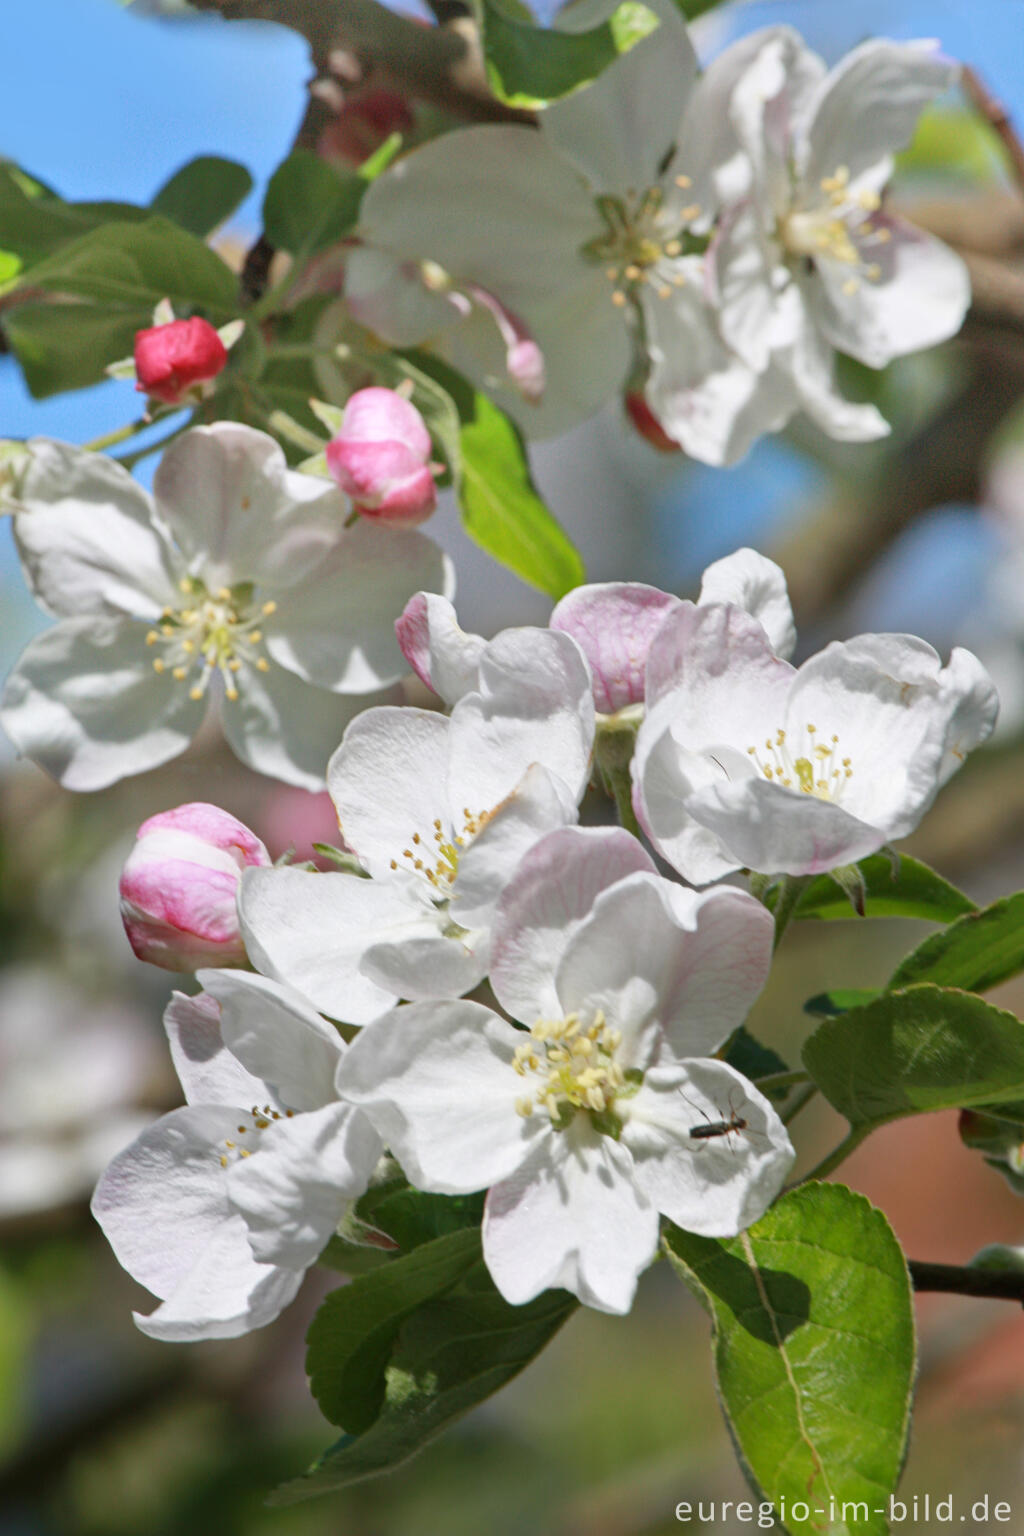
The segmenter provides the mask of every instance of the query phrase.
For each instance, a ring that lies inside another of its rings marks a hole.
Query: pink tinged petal
[[[328,784],[345,841],[374,878],[389,879],[393,862],[404,871],[413,863],[403,855],[420,844],[425,861],[435,848],[435,820],[442,819],[442,832],[448,835],[446,781],[449,757],[449,721],[435,712],[407,707],[383,707],[365,711],[350,725],[328,768]]]
[[[630,1154],[611,1139],[594,1132],[584,1117],[578,1117],[566,1132],[550,1134],[519,1169],[488,1191],[482,1232],[484,1258],[495,1284],[507,1301],[518,1306],[550,1288],[567,1288],[585,1304],[602,1311],[620,1314],[630,1311],[639,1275],[654,1258],[658,1236],[657,1212],[636,1186]]]
[[[394,442],[402,445],[419,463],[425,463],[431,455],[432,447],[430,435],[417,408],[396,391],[379,386],[356,391],[345,405],[339,437],[344,443],[357,442],[367,443]]]
[[[624,1067],[646,1067],[653,1061],[712,1052],[741,1024],[768,978],[775,926],[767,909],[743,891],[717,890],[699,895],[653,874],[640,873],[623,880],[601,893],[566,947],[555,978],[561,1014],[577,1011],[589,1019],[598,1008],[623,1036],[621,1057]]]
[[[334,1100],[334,1077],[344,1044],[336,1028],[324,1020],[295,989],[260,975],[229,973],[214,970],[201,973],[198,978],[206,991],[221,1005],[220,1029],[225,1045],[250,1073],[269,1085],[278,1100],[290,1110],[316,1110]]]
[[[275,598],[281,589],[304,581],[339,543],[347,509],[336,489],[322,480],[288,470],[282,450],[272,437],[239,423],[222,422],[191,429],[167,448],[153,480],[156,504],[193,567],[198,567],[209,589],[246,580],[273,587]]]
[[[660,23],[655,31],[621,55],[586,88],[549,104],[541,115],[541,132],[555,149],[578,167],[597,192],[636,196],[657,183],[666,154],[674,148],[689,95],[696,83],[697,60],[684,23],[674,6],[653,5]]]
[[[877,278],[857,274],[850,266],[826,258],[816,261],[817,282],[804,285],[816,322],[833,346],[874,368],[882,368],[895,357],[931,347],[958,333],[970,304],[971,288],[968,271],[961,257],[938,240],[904,220],[879,212],[870,218],[872,233],[859,242],[862,262],[878,270]],[[889,235],[888,243],[876,246],[874,233],[878,229]]]
[[[257,1149],[249,1158],[234,1163],[228,1173],[229,1200],[245,1219],[251,1250],[258,1261],[301,1271],[313,1263],[336,1231],[349,1205],[364,1192],[381,1153],[383,1144],[364,1114],[346,1104],[335,1103],[274,1125],[263,1134]]]
[[[449,797],[454,809],[467,805],[474,811],[494,808],[514,789],[531,763],[538,762],[565,783],[571,801],[578,802],[588,781],[595,723],[589,668],[579,648],[569,636],[548,630],[526,628],[504,631],[489,643],[480,659],[480,691],[465,695],[451,715]]]
[[[191,802],[154,815],[142,823],[136,836],[140,839],[156,831],[172,830],[189,834],[198,839],[230,854],[240,869],[247,866],[267,866],[272,862],[264,844],[246,825],[220,807],[204,802]]]
[[[771,725],[779,723],[795,670],[775,654],[764,628],[753,616],[733,604],[682,604],[667,617],[652,645],[647,667],[646,692],[649,709],[671,696],[681,737],[697,751],[714,744],[731,745],[744,752],[751,741],[757,741]]]
[[[0,709],[0,723],[20,752],[37,762],[70,790],[101,789],[125,777],[158,766],[184,751],[201,723],[206,705],[190,699],[188,689],[153,671],[143,627],[131,619],[85,618],[64,620],[29,643],[7,680]]]
[[[326,452],[328,466],[334,479],[364,517],[390,528],[411,528],[426,520],[436,508],[436,490],[432,471],[418,461],[402,443],[361,443],[341,444],[329,443]]]
[[[329,1017],[364,1025],[391,1006],[396,998],[363,976],[359,967],[363,954],[402,913],[401,893],[349,874],[316,874],[292,868],[250,871],[243,879],[238,910],[251,961],[265,974],[294,988]]]
[[[483,1189],[514,1172],[536,1142],[556,1135],[543,1115],[522,1117],[515,1104],[525,1093],[524,1080],[512,1067],[514,1050],[523,1035],[480,1004],[460,1001],[415,1003],[389,1012],[358,1036],[344,1056],[337,1074],[338,1097],[363,1109],[416,1187],[439,1193],[464,1193]]]
[[[272,665],[266,673],[248,671],[239,681],[239,699],[222,703],[221,722],[224,735],[237,758],[256,771],[311,792],[323,791],[329,761],[348,723],[366,707],[392,701],[401,691],[393,688],[371,695],[340,695],[309,684],[282,667]]]
[[[742,548],[707,567],[703,575],[698,604],[722,603],[733,604],[748,613],[762,625],[777,656],[788,661],[796,642],[796,631],[784,573],[777,564],[752,549]]]
[[[205,993],[192,996],[175,991],[164,1013],[163,1022],[168,1037],[172,1059],[188,1103],[194,1105],[252,1105],[265,1103],[268,1093],[267,1083],[249,1073],[224,1044],[220,1028],[220,1006],[213,997]]]
[[[572,827],[552,832],[535,845],[523,859],[501,898],[492,931],[491,982],[501,1006],[516,1018],[528,1023],[561,1015],[554,977],[565,948],[603,890],[639,870],[654,873],[654,866],[638,840],[621,829]]]
[[[601,712],[610,714],[644,700],[644,669],[650,645],[667,612],[678,606],[679,598],[641,583],[606,583],[579,587],[558,602],[550,618],[550,628],[569,634],[584,653],[591,668],[595,706]]]
[[[40,606],[53,615],[79,618],[87,614],[123,614],[151,620],[177,598],[177,561],[151,499],[124,468],[110,458],[44,438],[30,439],[13,531],[27,580]]]
[[[451,562],[432,541],[415,531],[381,528],[363,519],[347,531],[311,577],[279,596],[277,610],[266,626],[266,649],[272,658],[310,683],[342,693],[367,693],[395,682],[404,675],[405,667],[395,634],[394,622],[411,596],[420,589],[450,594],[454,581]]]
[[[419,592],[410,599],[395,626],[398,642],[404,656],[421,681],[451,707],[466,693],[475,690],[479,684],[479,661],[486,644],[483,637],[463,631],[457,623],[454,607],[447,598],[428,592]]]
[[[781,1191],[795,1156],[787,1132],[771,1104],[741,1075],[723,1062],[695,1059],[649,1072],[638,1094],[626,1103],[622,1141],[634,1158],[634,1181],[654,1207],[686,1230],[710,1237],[732,1237],[758,1220]],[[707,1136],[708,1128],[734,1126],[720,1135]]]
[[[576,808],[568,800],[564,785],[538,763],[528,768],[521,781],[459,855],[458,872],[454,885],[450,910],[454,920],[462,926],[471,928],[489,926],[498,900],[520,862],[539,839],[576,819]]]
[[[846,166],[852,180],[910,142],[923,109],[958,79],[959,66],[940,52],[936,42],[924,40],[903,43],[882,39],[867,42],[848,53],[822,81],[804,109],[797,167],[807,185],[816,186],[823,177],[832,176],[840,165]]]

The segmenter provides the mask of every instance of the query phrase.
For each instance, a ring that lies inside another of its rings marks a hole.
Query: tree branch
[[[1020,1273],[949,1265],[909,1260],[908,1265],[915,1292],[939,1292],[984,1298],[1012,1300],[1024,1306],[1024,1274]]]
[[[969,101],[982,117],[988,122],[1002,142],[1011,166],[1013,175],[1019,187],[1024,191],[1024,147],[1014,127],[1012,119],[1005,105],[993,95],[973,68],[966,66],[961,71],[960,84]]]

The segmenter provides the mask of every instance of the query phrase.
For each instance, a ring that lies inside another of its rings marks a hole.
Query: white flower
[[[479,1004],[463,1001],[412,1004],[392,1011],[359,1036],[338,1071],[338,1093],[363,1107],[416,1187],[450,1194],[488,1188],[483,1227],[483,1255],[498,1288],[511,1303],[523,1303],[549,1287],[567,1287],[588,1304],[615,1313],[629,1310],[639,1273],[655,1255],[659,1211],[689,1230],[712,1236],[733,1235],[759,1217],[778,1193],[793,1156],[787,1133],[769,1103],[731,1067],[705,1058],[740,1024],[769,972],[772,920],[753,898],[726,888],[699,895],[659,878],[637,842],[620,830],[569,828],[553,833],[528,853],[505,893],[494,934],[491,984],[503,1008],[531,1026],[521,1031]]]
[[[611,715],[643,704],[646,657],[665,616],[682,605],[678,597],[642,583],[614,582],[580,586],[562,598],[551,613],[550,628],[569,634],[583,651],[591,670],[595,707],[600,714]],[[450,706],[478,685],[480,658],[486,645],[483,638],[460,629],[452,603],[434,593],[418,593],[410,600],[395,627],[404,656],[421,680]],[[784,575],[775,563],[753,550],[744,547],[710,565],[704,572],[698,603],[731,602],[747,611],[763,625],[778,656],[789,657],[795,644],[795,628]]]
[[[174,1060],[188,1102],[147,1129],[109,1165],[98,1186],[91,1206],[122,1266],[163,1301],[151,1315],[135,1317],[140,1329],[154,1338],[177,1341],[233,1337],[271,1322],[296,1294],[306,1267],[316,1259],[354,1199],[364,1191],[380,1154],[380,1141],[363,1115],[337,1100],[332,1081],[345,1046],[337,1031],[290,991],[263,977],[216,971],[200,974],[207,991],[191,998],[176,993],[164,1016]],[[316,1147],[316,1167],[310,1168],[309,1148]]]
[[[450,591],[450,566],[437,548],[419,533],[381,530],[362,523],[344,530],[345,504],[332,485],[289,471],[274,440],[243,425],[221,423],[187,432],[164,453],[151,498],[114,460],[40,438],[30,443],[31,465],[23,470],[13,528],[27,579],[40,605],[60,621],[30,644],[6,683],[0,719],[15,744],[72,789],[92,790],[155,766],[183,751],[203,720],[212,679],[223,687],[223,729],[235,753],[251,767],[307,788],[322,788],[326,760],[351,716],[403,672],[392,622],[411,593],[423,586]]]
[[[710,225],[709,184],[702,175],[704,123],[696,112],[686,113],[696,82],[698,64],[677,7],[655,3],[661,24],[585,88],[545,107],[538,130],[514,125],[482,125],[437,138],[404,157],[370,185],[361,207],[361,247],[352,252],[346,267],[346,295],[355,314],[396,346],[431,340],[447,349],[453,362],[483,384],[533,435],[552,435],[583,419],[640,374],[648,403],[666,432],[694,456],[717,464],[738,457],[756,432],[776,424],[774,408],[751,371],[722,345],[704,290],[704,266],[690,235]],[[547,378],[542,402],[526,406],[506,381],[503,345],[494,326],[474,312],[461,320],[446,291],[482,285],[524,321],[545,359]]]
[[[505,631],[482,649],[476,689],[462,696],[450,718],[410,707],[369,709],[351,724],[328,769],[328,782],[346,844],[359,858],[372,879],[288,869],[250,870],[241,882],[240,916],[248,955],[257,968],[296,987],[329,1016],[364,1025],[401,998],[455,997],[476,985],[487,972],[489,927],[500,892],[525,852],[545,833],[574,819],[589,773],[595,719],[587,664],[568,636],[528,629]]]
[[[744,866],[766,873],[811,874],[848,864],[911,832],[966,753],[991,733],[997,710],[997,696],[986,671],[969,651],[954,649],[947,667],[927,643],[908,635],[866,635],[830,644],[797,670],[776,654],[762,626],[737,606],[683,604],[662,624],[647,660],[647,715],[639,730],[632,768],[636,812],[656,847],[688,880],[702,885]]]
[[[788,414],[802,408],[832,437],[854,440],[877,438],[889,428],[874,406],[853,404],[838,393],[833,382],[834,348],[878,369],[898,356],[934,345],[958,331],[970,299],[969,279],[963,261],[942,243],[889,212],[881,200],[893,166],[893,153],[908,144],[924,106],[957,79],[958,67],[928,42],[870,41],[850,52],[831,72],[791,28],[773,26],[735,43],[713,62],[702,82],[698,106],[708,137],[706,152],[718,171],[719,194],[728,204],[708,254],[709,278],[717,294],[722,335],[738,356],[765,376],[764,388]]]

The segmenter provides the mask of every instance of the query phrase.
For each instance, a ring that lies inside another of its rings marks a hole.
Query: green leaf
[[[355,1435],[369,1428],[379,1414],[385,1398],[385,1373],[397,1334],[404,1319],[420,1305],[454,1286],[480,1258],[479,1229],[464,1229],[425,1244],[409,1254],[332,1292],[320,1307],[308,1331],[306,1364],[314,1396],[326,1418]]]
[[[803,1058],[806,1068],[829,1102],[858,1130],[868,1130],[899,1117],[954,1107],[977,1108],[997,1105],[1000,1117],[1024,1122],[1024,1024],[1012,1014],[996,1008],[969,992],[928,985],[887,993],[865,1005],[823,1022],[804,1044]]]
[[[905,855],[900,856],[896,870],[888,854],[875,854],[859,862],[864,875],[866,890],[865,916],[870,917],[895,916],[921,918],[945,923],[977,908],[972,901],[925,864]],[[845,894],[827,874],[813,879],[802,894],[796,913],[797,918],[846,919],[858,920]],[[770,907],[775,903],[770,892],[767,901]]]
[[[93,304],[50,304],[33,302],[15,306],[4,316],[3,329],[21,365],[29,391],[37,399],[101,382],[108,363],[132,353],[136,331],[149,322],[145,315],[129,315]]]
[[[357,222],[361,200],[368,184],[367,179],[358,175],[340,175],[311,150],[299,149],[289,155],[275,171],[268,186],[262,212],[265,235],[274,246],[304,257],[336,241],[349,232]]]
[[[184,229],[200,237],[207,235],[231,216],[253,187],[252,178],[247,169],[237,162],[214,156],[199,156],[190,161],[171,176],[152,201],[152,211],[172,220]]]
[[[749,1080],[787,1071],[789,1066],[775,1051],[765,1046],[748,1031],[745,1026],[740,1026],[731,1038],[723,1059]]]
[[[1024,892],[1019,892],[982,910],[966,914],[942,931],[930,936],[901,963],[889,981],[889,991],[925,982],[977,992],[984,992],[1024,969]]]
[[[466,1228],[479,1228],[482,1219],[484,1193],[460,1196],[449,1196],[419,1191],[406,1185],[372,1192],[373,1198],[365,1197],[359,1203],[359,1215],[392,1238],[402,1250],[408,1251],[439,1238]]]
[[[880,995],[880,989],[854,989],[836,989],[813,996],[804,1003],[803,1010],[807,1014],[818,1017],[829,1017],[847,1012],[873,1000]]]
[[[753,1228],[726,1241],[698,1237],[670,1226],[665,1239],[668,1257],[685,1282],[697,1292],[711,1314],[714,1364],[720,1401],[743,1465],[760,1499],[774,1503],[787,1531],[882,1536],[889,1529],[882,1511],[899,1477],[905,1452],[915,1360],[912,1290],[903,1254],[882,1213],[861,1196],[838,1184],[809,1184],[784,1195]]]
[[[624,0],[598,25],[581,32],[537,26],[507,0],[478,0],[477,11],[489,81],[497,96],[512,105],[529,109],[559,98],[590,82],[622,54],[658,27],[658,17],[638,0]],[[563,20],[571,25],[571,12]]]
[[[511,1306],[496,1292],[482,1263],[458,1291],[419,1307],[403,1324],[396,1349],[385,1372],[386,1388],[381,1415],[362,1435],[343,1437],[301,1478],[283,1485],[270,1497],[271,1504],[284,1505],[347,1486],[359,1480],[391,1470],[415,1454],[450,1424],[503,1387],[541,1351],[577,1306],[575,1299],[563,1292],[548,1292],[523,1306]],[[368,1286],[389,1278],[403,1261],[366,1278]]]
[[[176,313],[186,315],[198,308],[218,323],[232,317],[237,309],[237,279],[228,266],[203,242],[163,217],[152,216],[140,222],[115,222],[91,231],[65,245],[31,269],[27,277],[33,288],[41,287],[57,293],[70,294],[140,316],[140,325],[149,324],[153,308],[163,298],[169,299]]]
[[[0,162],[0,229],[4,248],[18,255],[27,268],[57,248],[87,232],[111,221],[124,221],[146,217],[145,212],[129,204],[110,202],[67,203],[10,161]]]

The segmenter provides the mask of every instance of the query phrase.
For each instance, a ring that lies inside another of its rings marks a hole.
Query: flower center
[[[876,282],[881,276],[881,266],[865,259],[865,248],[886,243],[892,238],[889,228],[872,224],[871,217],[879,209],[881,201],[877,193],[866,189],[856,192],[851,191],[849,169],[840,165],[833,174],[822,178],[819,186],[826,200],[816,208],[794,210],[779,219],[778,236],[785,250],[793,257],[814,260],[823,258],[851,267],[851,274],[842,287],[847,294],[855,293],[863,281]]]
[[[640,197],[628,201],[607,195],[596,198],[597,207],[607,231],[583,247],[583,253],[590,260],[604,264],[606,275],[612,285],[612,302],[622,308],[641,283],[650,282],[660,298],[669,298],[674,287],[683,286],[687,280],[681,272],[665,266],[697,246],[687,232],[687,226],[701,214],[699,205],[693,204],[677,209],[665,208],[662,187],[649,187]],[[674,181],[679,188],[687,188],[692,184],[687,176],[677,176]]]
[[[826,741],[818,741],[816,727],[809,723],[805,728],[805,739],[793,748],[788,740],[786,731],[780,728],[773,739],[765,739],[763,758],[755,745],[746,749],[765,778],[787,789],[794,789],[819,799],[839,803],[847,780],[853,775],[850,757],[839,757],[839,736],[833,735]]]
[[[226,1138],[223,1144],[227,1151],[220,1156],[220,1166],[225,1169],[230,1161],[247,1158],[258,1145],[260,1132],[268,1128],[272,1122],[293,1117],[293,1110],[279,1111],[272,1109],[270,1105],[264,1105],[262,1109],[255,1105],[250,1108],[248,1121],[237,1125],[237,1136],[246,1138],[248,1145]]]
[[[392,858],[389,865],[392,871],[405,870],[421,877],[430,884],[432,897],[440,902],[451,898],[457,874],[460,854],[493,817],[494,811],[471,812],[468,808],[463,808],[463,819],[460,832],[446,831],[441,818],[434,819],[431,836],[425,840],[418,831],[412,835],[410,846],[402,850],[401,860]]]
[[[263,637],[258,624],[276,611],[277,604],[271,600],[254,609],[251,584],[245,583],[209,591],[198,577],[184,577],[178,585],[186,601],[177,608],[164,608],[159,625],[147,632],[146,645],[162,647],[162,653],[153,659],[153,669],[160,674],[168,672],[176,682],[190,681],[190,697],[194,700],[202,699],[215,672],[222,677],[227,699],[237,699],[236,674],[247,664],[262,672],[269,671],[269,661],[256,650]]]
[[[526,1038],[516,1047],[512,1064],[519,1077],[536,1074],[541,1080],[533,1090],[516,1101],[517,1113],[528,1119],[537,1108],[545,1111],[556,1129],[565,1129],[579,1110],[604,1115],[626,1082],[625,1073],[614,1057],[622,1039],[620,1032],[610,1027],[600,1009],[587,1029],[576,1012],[560,1019],[537,1019]]]

